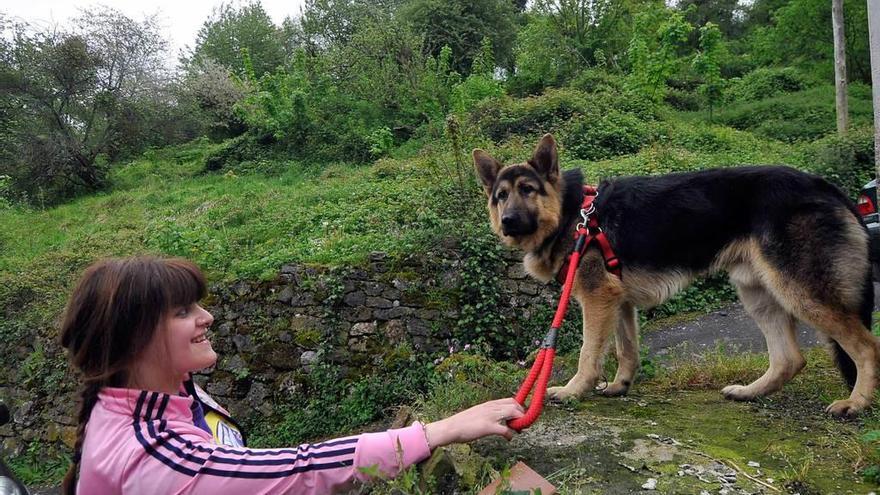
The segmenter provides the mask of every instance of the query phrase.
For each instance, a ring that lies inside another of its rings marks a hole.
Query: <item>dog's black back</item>
[[[618,256],[626,266],[665,270],[672,267],[701,273],[708,268],[719,251],[733,241],[756,235],[767,242],[769,253],[791,247],[789,243],[813,237],[817,242],[835,244],[840,236],[840,225],[834,218],[842,208],[851,211],[857,217],[853,206],[840,190],[823,179],[787,167],[757,166],[719,169],[651,177],[626,177],[602,182],[596,205],[601,224],[606,231]],[[799,216],[815,219],[815,230],[795,239],[785,239],[788,222]],[[780,263],[785,264],[788,256],[777,256]]]

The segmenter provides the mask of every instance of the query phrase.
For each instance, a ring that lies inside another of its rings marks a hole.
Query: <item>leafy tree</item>
[[[725,38],[735,38],[741,35],[745,27],[744,22],[746,6],[738,0],[680,0],[676,5],[677,9],[684,12],[686,20],[695,26],[703,26],[710,22],[714,24]],[[699,40],[694,39],[694,46],[698,46]]]
[[[744,33],[749,33],[758,28],[767,27],[774,24],[773,17],[775,12],[781,7],[787,4],[791,0],[756,0],[743,7],[743,19],[742,24]]]
[[[565,42],[565,46],[559,48],[576,54],[581,64],[591,65],[608,62],[615,66],[619,55],[623,55],[631,36],[631,23],[634,13],[642,7],[638,2],[615,0],[537,0],[534,7],[534,12],[548,18],[553,29]],[[601,52],[601,60],[595,56],[597,51]]]
[[[485,99],[503,95],[504,91],[501,82],[494,78],[495,65],[491,43],[488,39],[484,39],[480,51],[474,60],[471,72],[466,79],[454,87],[452,93],[452,110],[459,113],[463,113],[469,110],[472,106]]]
[[[380,18],[388,19],[400,3],[400,0],[306,0],[301,16],[297,21],[289,20],[285,22],[287,34],[293,36],[297,47],[306,49],[310,56],[335,46],[343,46],[349,43],[352,37],[366,24],[375,24]]]
[[[536,93],[548,86],[559,86],[571,78],[583,65],[580,54],[574,46],[557,30],[549,17],[542,15],[533,15],[518,33],[515,47],[516,71],[509,80],[509,86],[512,92],[521,94]]]
[[[212,15],[203,25],[197,35],[195,47],[190,57],[184,61],[187,66],[204,64],[206,60],[212,60],[240,75],[245,69],[243,51],[247,52],[251,58],[255,75],[259,76],[273,71],[284,63],[285,53],[280,30],[276,27],[259,2],[246,4],[237,9],[231,4],[225,3],[214,9]]]
[[[775,25],[755,28],[750,38],[750,51],[757,62],[764,65],[778,64],[785,65],[798,64],[806,66],[815,73],[818,68],[822,78],[830,81],[833,77],[833,43],[831,2],[824,0],[792,0],[774,12]],[[867,3],[854,0],[844,0],[844,11],[846,39],[847,71],[849,80],[870,83],[870,59],[868,50],[867,15]]]
[[[510,0],[413,0],[401,6],[399,10],[401,16],[412,25],[415,32],[424,36],[426,53],[437,58],[443,46],[449,46],[452,51],[452,68],[460,74],[468,74],[473,61],[479,51],[482,40],[488,38],[493,46],[495,62],[503,67],[512,68],[513,62],[512,51],[515,37],[514,6]]]
[[[682,12],[660,7],[641,13],[636,17],[636,26],[629,50],[629,58],[632,68],[630,79],[631,86],[655,101],[661,101],[666,91],[667,80],[677,70],[681,63],[679,51],[686,42],[693,27],[685,20]]]
[[[13,110],[15,126],[4,130],[3,147],[14,151],[0,165],[0,173],[13,176],[21,189],[32,192],[42,189],[54,197],[66,196],[78,191],[99,189],[105,182],[106,162],[147,145],[166,126],[155,119],[168,118],[168,94],[162,91],[164,42],[160,36],[155,17],[136,22],[115,10],[104,7],[85,11],[76,19],[72,30],[49,29],[38,32],[26,25],[8,26],[0,70],[3,87],[0,107]]]
[[[713,107],[722,99],[723,81],[721,76],[720,61],[723,51],[722,35],[718,26],[710,22],[700,28],[700,49],[693,61],[694,70],[703,78],[700,90],[704,97],[709,109],[709,120],[712,120]]]
[[[238,77],[227,68],[211,60],[207,59],[196,65],[191,66],[189,70],[184,74],[177,95],[180,104],[191,104],[197,111],[201,113],[207,126],[207,132],[213,136],[218,138],[235,136],[245,131],[244,124],[235,112],[235,106],[244,99],[251,89],[250,80]]]

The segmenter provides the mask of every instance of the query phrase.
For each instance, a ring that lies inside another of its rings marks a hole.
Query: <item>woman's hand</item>
[[[465,443],[489,435],[499,435],[511,440],[515,432],[506,425],[507,421],[524,416],[524,408],[512,398],[507,398],[486,402],[472,407],[447,418],[425,425],[425,431],[428,443],[432,449],[453,443]]]

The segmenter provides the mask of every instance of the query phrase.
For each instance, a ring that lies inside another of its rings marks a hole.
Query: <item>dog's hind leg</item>
[[[816,301],[807,300],[799,304],[801,310],[797,313],[800,318],[827,334],[852,360],[855,365],[857,375],[850,397],[835,401],[825,410],[831,414],[838,417],[854,416],[872,404],[874,392],[878,384],[878,360],[880,360],[880,344],[863,323],[859,315],[855,313],[831,308]]]
[[[834,416],[854,416],[871,404],[878,381],[878,361],[880,357],[880,343],[869,331],[873,302],[871,282],[868,275],[870,270],[867,233],[853,213],[845,208],[827,208],[820,212],[799,214],[787,220],[784,225],[771,233],[752,259],[763,284],[790,313],[829,336],[845,354],[836,356],[847,379],[855,378],[850,398],[835,401],[826,410]]]
[[[607,396],[618,396],[626,394],[634,379],[639,366],[638,345],[638,323],[636,307],[631,303],[625,303],[621,306],[619,322],[615,336],[616,353],[618,365],[614,381],[600,391]]]
[[[748,400],[771,394],[779,390],[804,367],[805,362],[795,337],[795,317],[779,304],[772,294],[756,281],[744,282],[734,280],[739,297],[748,313],[758,325],[766,340],[769,356],[769,368],[761,377],[748,385],[731,385],[723,388],[722,393],[726,398],[734,400]]]

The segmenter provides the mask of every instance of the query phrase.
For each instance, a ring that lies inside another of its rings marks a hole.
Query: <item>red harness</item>
[[[579,256],[582,256],[586,249],[593,243],[597,244],[604,258],[606,270],[621,278],[621,264],[612,249],[609,240],[599,225],[599,221],[593,203],[598,196],[598,191],[595,186],[583,185],[584,197],[581,209],[582,222],[577,227],[575,237],[586,236],[583,244],[579,249]],[[569,254],[555,277],[561,285],[565,283],[569,264],[573,255]]]
[[[528,375],[515,396],[515,400],[523,406],[537,379],[538,384],[525,415],[519,418],[508,421],[508,426],[515,431],[520,431],[531,425],[541,414],[555,355],[556,338],[568,305],[575,275],[581,257],[589,245],[596,243],[602,253],[607,271],[621,278],[621,265],[614,253],[606,236],[600,227],[593,202],[598,195],[597,187],[584,185],[584,198],[580,212],[583,221],[577,225],[575,236],[575,245],[557,275],[557,279],[564,275],[560,281],[564,286],[551,327],[544,339],[540,350]]]

